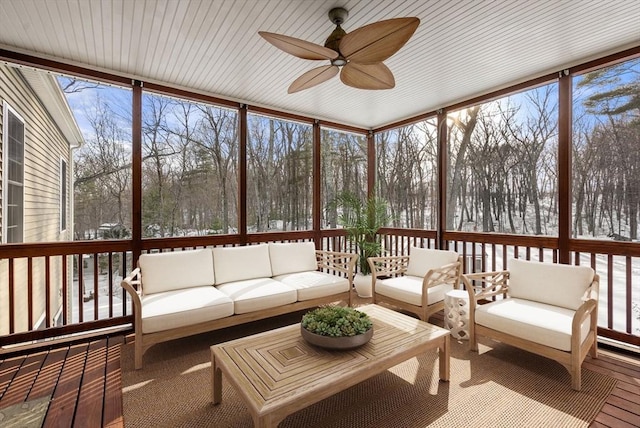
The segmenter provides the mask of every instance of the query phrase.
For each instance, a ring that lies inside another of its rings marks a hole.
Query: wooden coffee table
[[[432,348],[439,348],[439,378],[444,381],[449,381],[450,338],[447,330],[377,305],[369,305],[356,308],[367,313],[373,321],[374,333],[370,342],[357,349],[349,351],[330,351],[315,347],[304,341],[300,334],[300,323],[212,346],[212,402],[218,405],[222,399],[222,373],[234,387],[247,406],[253,418],[255,427],[276,427],[286,416],[348,388]]]

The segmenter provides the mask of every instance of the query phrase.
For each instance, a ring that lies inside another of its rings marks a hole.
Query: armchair
[[[589,267],[535,262],[513,259],[508,262],[509,270],[492,272],[466,274],[461,277],[469,295],[469,347],[477,352],[478,336],[485,336],[557,361],[570,372],[572,389],[580,391],[581,387],[581,365],[587,354],[597,359],[597,317],[599,276]]]
[[[462,262],[460,256],[454,251],[439,250],[411,247],[409,256],[369,257],[368,261],[372,274],[372,285],[373,303],[395,307],[414,313],[423,321],[427,321],[431,315],[444,308],[444,297],[447,292],[459,286]]]

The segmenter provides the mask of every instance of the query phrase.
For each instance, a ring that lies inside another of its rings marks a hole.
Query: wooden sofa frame
[[[469,296],[469,346],[471,350],[478,351],[478,336],[484,336],[545,357],[557,361],[565,367],[571,376],[571,385],[573,390],[580,391],[581,387],[581,364],[589,353],[592,358],[597,358],[598,354],[597,345],[597,318],[599,282],[599,275],[595,274],[587,293],[588,297],[585,301],[575,312],[572,322],[571,352],[567,352],[537,343],[493,329],[475,324],[475,310],[477,305],[499,296],[508,296],[509,270],[501,271],[466,274],[461,277]],[[590,329],[587,337],[581,345],[580,341],[580,330],[582,323],[590,317]]]
[[[121,285],[131,296],[134,318],[135,340],[134,344],[135,362],[135,370],[141,369],[143,365],[143,355],[150,347],[156,344],[180,338],[220,329],[301,310],[341,301],[347,302],[348,306],[352,306],[351,292],[353,285],[353,277],[358,255],[353,253],[335,252],[330,251],[316,250],[316,255],[318,270],[325,270],[333,273],[338,272],[344,274],[349,281],[349,291],[309,300],[296,302],[263,310],[230,316],[210,321],[152,333],[142,334],[142,304],[140,296],[140,267],[135,268],[127,277],[122,280]]]
[[[395,307],[416,314],[420,320],[427,322],[430,317],[439,311],[444,309],[444,300],[430,304],[429,305],[427,289],[436,286],[448,283],[452,284],[454,289],[458,289],[462,270],[462,257],[460,256],[457,262],[451,263],[440,268],[430,270],[423,278],[422,289],[422,296],[421,306],[414,305],[409,303],[386,296],[376,294],[375,289],[377,279],[386,277],[399,276],[404,274],[407,271],[410,255],[404,256],[394,256],[372,257],[368,258],[368,262],[372,273],[372,289],[373,303],[382,305]]]

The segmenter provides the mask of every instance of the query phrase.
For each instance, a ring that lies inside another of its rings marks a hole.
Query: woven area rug
[[[467,342],[452,340],[451,379],[450,383],[438,382],[437,350],[415,358],[292,415],[283,420],[279,427],[512,427],[516,426],[539,427],[586,427],[596,415],[616,383],[614,379],[583,368],[581,392],[571,390],[569,373],[556,362],[495,342],[482,342],[479,353],[467,351]],[[234,389],[224,380],[222,404],[214,406],[210,401],[210,345],[265,330],[264,321],[156,345],[145,353],[143,370],[133,370],[133,344],[124,345],[122,352],[122,373],[125,427],[253,427],[252,419]],[[269,329],[298,322],[299,316],[286,316],[268,324]]]

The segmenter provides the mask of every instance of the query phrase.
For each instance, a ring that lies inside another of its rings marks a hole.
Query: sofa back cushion
[[[239,247],[225,247],[213,248],[213,261],[215,273],[216,284],[220,284],[237,281],[260,278],[267,278],[272,276],[271,265],[269,255],[269,248],[267,244],[251,245]]]
[[[144,294],[150,294],[193,287],[209,285],[213,286],[215,282],[212,256],[210,249],[197,249],[199,250],[177,251],[164,253],[142,254],[139,259],[143,289]]]
[[[273,276],[283,275],[285,274],[317,270],[317,261],[315,251],[315,244],[312,242],[300,242],[298,243],[269,243],[269,252],[271,263],[271,267]]]
[[[575,310],[583,303],[583,299],[594,278],[594,272],[592,268],[587,266],[576,266],[528,261],[512,259],[508,261],[509,273],[509,296],[539,302]]]
[[[416,247],[411,247],[410,250],[409,262],[407,268],[406,274],[411,276],[424,277],[429,270],[442,267],[443,266],[458,261],[459,255],[454,251],[429,249]]]

